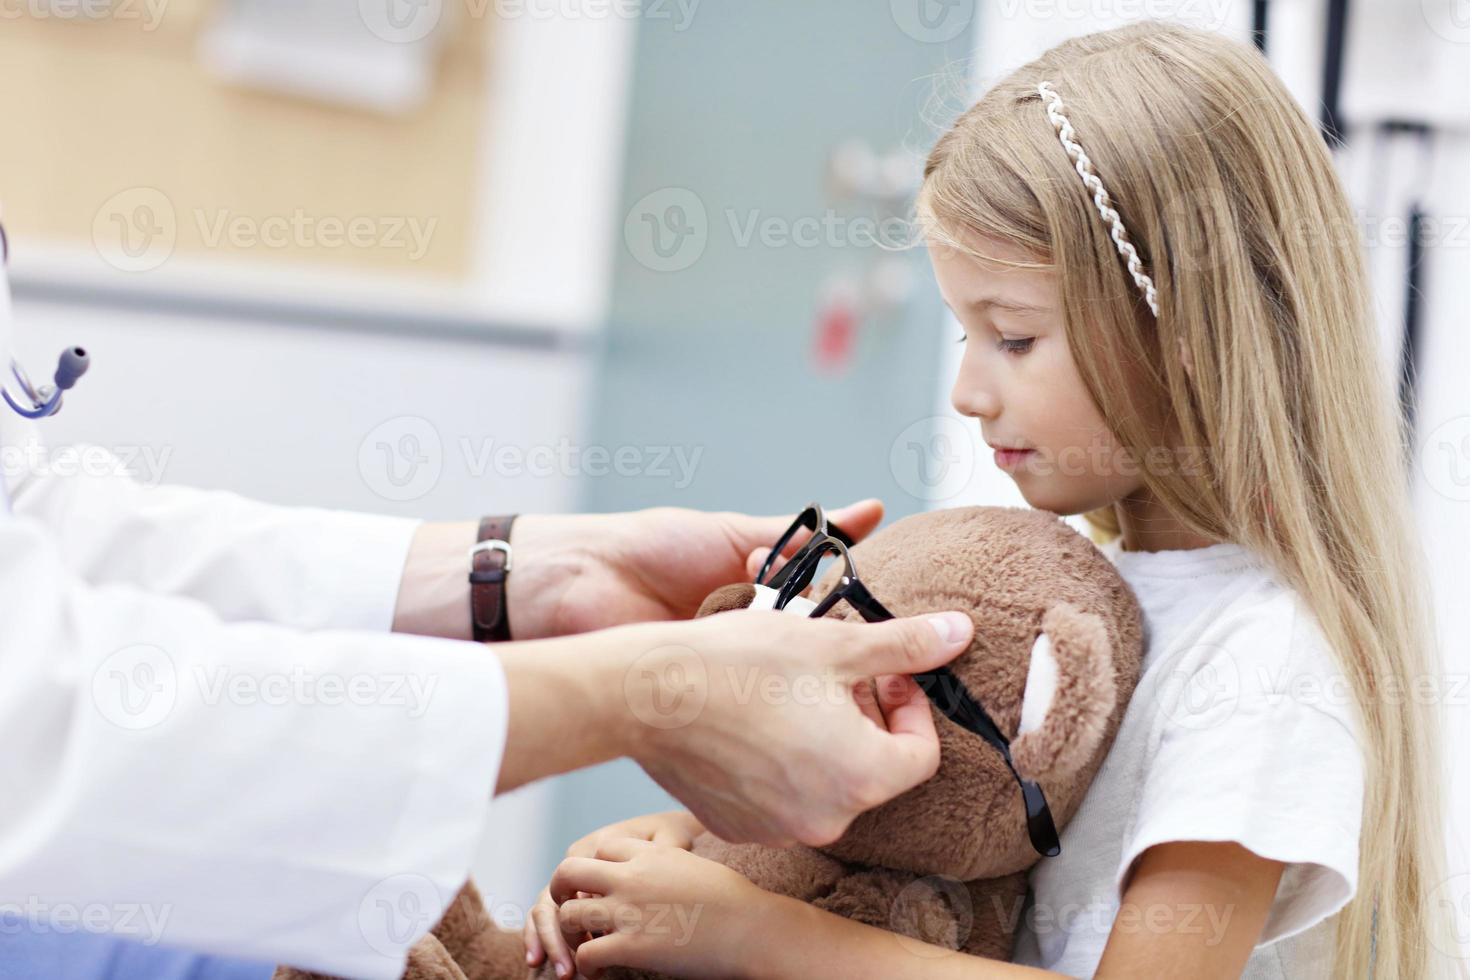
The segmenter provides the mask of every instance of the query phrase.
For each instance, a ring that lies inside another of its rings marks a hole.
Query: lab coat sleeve
[[[226,623],[198,600],[145,593],[129,585],[89,585],[73,573],[39,521],[0,514],[0,746],[0,894],[34,921],[79,923],[150,942],[367,978],[400,976],[408,946],[430,928],[467,875],[497,779],[508,723],[506,678],[497,657],[483,645],[346,629],[309,633],[267,623]]]
[[[390,629],[405,560],[420,520],[310,507],[290,507],[257,502],[232,492],[153,483],[147,468],[96,445],[29,450],[42,464],[25,468],[12,491],[14,511],[44,523],[66,564],[90,584],[129,584],[148,592],[198,598],[226,621],[261,620],[304,629]],[[14,457],[26,460],[26,446],[42,446],[34,425],[26,427]]]

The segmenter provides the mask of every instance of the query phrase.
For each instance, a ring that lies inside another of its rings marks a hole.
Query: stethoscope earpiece
[[[80,347],[70,347],[62,353],[54,379],[56,387],[63,391],[71,389],[82,375],[86,373],[89,366],[89,358],[85,350]]]
[[[63,393],[71,389],[89,368],[89,356],[82,347],[74,346],[62,352],[51,384],[36,389],[12,355],[10,362],[11,373],[23,396],[23,401],[18,401],[6,386],[0,383],[0,396],[17,414],[29,419],[43,418],[56,414],[61,408]],[[4,226],[0,223],[0,315],[5,321],[0,327],[0,337],[9,336],[12,316],[8,278],[5,268],[8,264],[9,246]]]

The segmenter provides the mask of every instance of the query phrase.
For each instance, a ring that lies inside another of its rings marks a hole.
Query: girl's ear
[[[1043,614],[1040,631],[1033,644],[1020,720],[1010,751],[1018,773],[1024,778],[1040,780],[1065,776],[1084,767],[1102,743],[1116,699],[1112,650],[1102,619],[1066,603],[1058,603]]]

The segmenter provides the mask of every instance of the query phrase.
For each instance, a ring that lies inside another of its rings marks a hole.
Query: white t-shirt
[[[1061,834],[1062,854],[1040,860],[1029,875],[1031,893],[1024,908],[1012,961],[1079,977],[1093,977],[1118,913],[1122,891],[1133,861],[1151,845],[1180,840],[1236,841],[1263,857],[1287,863],[1266,924],[1242,976],[1250,980],[1301,980],[1330,974],[1333,916],[1356,892],[1364,781],[1363,755],[1348,689],[1316,620],[1295,591],[1280,582],[1257,555],[1234,543],[1156,552],[1123,551],[1116,540],[1101,548],[1136,592],[1144,613],[1146,648],[1141,677],[1108,755],[1080,807]],[[1176,911],[1172,927],[1201,929],[1206,937],[1221,934],[1226,924],[1221,910]],[[1118,921],[1118,928],[1150,929],[1147,914]]]

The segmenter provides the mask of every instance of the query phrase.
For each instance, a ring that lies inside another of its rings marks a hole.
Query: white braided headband
[[[1101,217],[1110,225],[1112,238],[1120,254],[1126,259],[1128,270],[1143,293],[1154,316],[1158,317],[1158,306],[1155,286],[1151,278],[1145,273],[1143,264],[1124,227],[1120,215],[1111,205],[1109,196],[1086,153],[1074,137],[1074,131],[1063,111],[1063,102],[1048,81],[1042,81],[1037,89],[1047,103],[1047,113],[1062,145],[1073,162],[1084,183],[1093,193],[1093,200]]]

